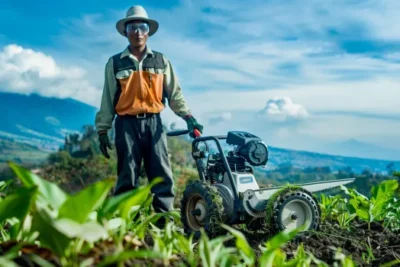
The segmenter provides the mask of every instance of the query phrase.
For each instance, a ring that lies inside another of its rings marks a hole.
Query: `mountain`
[[[24,95],[13,93],[0,93],[0,137],[7,138],[11,140],[20,141],[32,144],[39,145],[41,148],[54,149],[64,142],[65,134],[68,132],[80,131],[82,126],[86,124],[93,124],[96,112],[96,108],[78,101],[69,98],[63,99],[48,97],[43,97],[37,94]]]
[[[354,172],[359,173],[367,169],[373,172],[386,172],[388,167],[392,162],[395,168],[400,168],[400,161],[378,159],[357,157],[343,156],[331,154],[327,154],[305,151],[285,149],[269,146],[269,161],[267,165],[268,169],[272,169],[280,165],[290,164],[292,167],[305,168],[310,166],[317,167],[324,167],[329,166],[332,171],[337,171],[351,166]]]
[[[368,158],[373,159],[396,160],[400,160],[400,151],[392,149],[381,147],[375,145],[360,141],[356,139],[352,138],[343,142],[340,142],[328,144],[319,149],[318,151],[323,152],[329,152],[330,154],[345,155],[355,157]]]
[[[0,163],[8,159],[26,162],[45,158],[43,151],[48,153],[57,149],[62,145],[67,132],[80,132],[83,125],[94,124],[95,115],[98,110],[94,107],[69,98],[63,99],[44,97],[36,94],[26,95],[7,93],[0,93],[0,142],[0,159]],[[378,159],[373,159],[381,156],[378,148],[353,140],[340,145],[334,144],[330,149],[326,148],[329,154],[311,152],[269,147],[270,153],[267,169],[275,168],[280,165],[290,164],[295,167],[304,168],[311,166],[329,166],[332,170],[336,170],[350,167],[357,172],[362,172],[365,168],[375,172],[385,171],[387,166],[393,162],[396,168],[400,167],[400,162]],[[350,152],[359,157],[350,157],[340,156],[340,154],[350,154]]]

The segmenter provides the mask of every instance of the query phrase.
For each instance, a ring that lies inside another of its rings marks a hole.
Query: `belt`
[[[120,117],[128,117],[140,119],[151,118],[149,117],[157,116],[160,114],[158,113],[138,113],[140,114],[130,115],[132,114],[120,115]]]

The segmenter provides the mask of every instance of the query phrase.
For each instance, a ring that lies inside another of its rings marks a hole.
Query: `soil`
[[[318,259],[323,261],[332,267],[335,261],[335,252],[336,248],[341,248],[342,253],[350,257],[355,262],[356,266],[379,266],[382,264],[397,260],[400,260],[400,233],[395,233],[383,228],[379,223],[371,223],[369,231],[367,223],[354,222],[348,229],[341,229],[338,225],[334,225],[329,223],[325,223],[321,225],[319,231],[300,235],[282,248],[286,253],[289,259],[294,257],[296,251],[299,244],[303,243],[305,251],[310,252]],[[268,233],[262,237],[258,234],[245,233],[249,242],[254,249],[259,252],[259,244],[264,244],[268,237]],[[399,263],[390,266],[400,266]]]
[[[379,223],[372,223],[369,230],[367,223],[354,222],[348,229],[342,229],[337,225],[326,223],[321,225],[319,231],[301,235],[282,247],[289,259],[294,257],[299,244],[303,243],[306,252],[311,252],[316,258],[325,262],[330,266],[334,266],[335,258],[335,248],[341,248],[343,254],[350,256],[357,266],[376,266],[396,260],[400,260],[400,233],[395,233],[383,228]],[[19,245],[22,253],[15,261],[19,266],[40,266],[32,262],[29,255],[34,254],[39,256],[47,260],[56,266],[62,266],[58,260],[50,250],[30,244],[19,244],[16,241],[11,241],[0,244],[0,250],[2,254]],[[104,255],[115,249],[115,245],[111,242],[104,241],[92,249],[89,255],[81,255],[83,261],[88,256],[94,258],[94,265],[102,260]],[[250,244],[259,256],[260,252],[259,245],[264,245],[267,240],[270,236],[267,231],[263,234],[242,230]],[[157,260],[134,259],[127,262],[125,266],[164,266],[164,262]],[[124,241],[124,247],[132,249],[135,248],[148,248],[152,246],[151,240],[146,240],[144,243],[138,240],[127,237]],[[170,261],[171,266],[184,262],[183,258],[179,258]],[[228,246],[235,245],[233,240],[231,244],[225,244]],[[400,266],[400,262],[399,264],[389,266]]]

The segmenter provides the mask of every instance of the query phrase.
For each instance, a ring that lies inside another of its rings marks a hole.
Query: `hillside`
[[[376,159],[370,159],[355,157],[349,157],[311,152],[285,149],[274,147],[269,147],[270,151],[270,159],[268,165],[269,168],[274,168],[283,164],[289,164],[295,167],[301,168],[305,168],[309,166],[318,167],[322,167],[329,166],[333,172],[350,166],[355,172],[360,173],[366,169],[373,172],[385,172],[388,165],[392,163],[397,166],[400,166],[400,161],[392,161]]]
[[[96,108],[71,99],[63,99],[44,97],[36,94],[26,95],[10,93],[0,93],[0,137],[7,137],[11,139],[39,145],[43,148],[52,149],[58,148],[59,145],[63,143],[66,132],[76,131],[80,131],[82,126],[86,124],[93,124]]]
[[[378,146],[364,142],[358,140],[353,138],[341,142],[337,142],[328,144],[324,146],[316,148],[313,151],[324,153],[328,152],[328,153],[332,154],[341,155],[345,155],[353,157],[366,158],[376,159],[391,160],[400,160],[400,151],[398,150]]]
[[[34,162],[42,160],[49,151],[55,151],[63,144],[66,133],[77,132],[81,132],[84,125],[93,125],[96,111],[96,108],[75,100],[69,99],[62,99],[43,97],[37,94],[25,95],[9,93],[0,93],[0,140],[8,140],[3,142],[2,145],[7,147],[2,150],[0,157],[0,161],[4,161],[8,159],[16,159],[17,162]],[[384,172],[389,164],[393,162],[396,167],[400,166],[400,162],[396,162],[385,160],[380,160],[341,156],[279,148],[270,146],[270,155],[267,170],[270,170],[282,165],[291,165],[294,167],[302,168],[324,166],[329,166],[332,171],[350,167],[356,172],[361,173],[365,168],[373,172]],[[33,146],[25,146],[27,144]]]
[[[0,139],[0,171],[6,164],[6,162],[11,161],[18,163],[22,163],[31,165],[32,164],[37,164],[41,162],[46,159],[49,154],[49,152],[38,149],[38,147],[27,144],[14,142],[10,140],[4,139]]]

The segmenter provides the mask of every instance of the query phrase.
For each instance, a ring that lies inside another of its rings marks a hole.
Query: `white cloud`
[[[282,122],[292,121],[303,120],[309,117],[307,110],[303,106],[299,104],[293,103],[291,99],[287,97],[275,97],[267,101],[266,107],[259,112],[258,115],[259,118],[264,118],[268,120]]]
[[[318,112],[356,112],[398,116],[400,112],[398,101],[400,95],[399,60],[399,51],[381,51],[381,57],[367,54],[351,54],[346,52],[341,42],[351,40],[371,42],[400,41],[399,18],[395,7],[399,5],[396,0],[370,1],[348,1],[342,0],[326,2],[311,0],[306,4],[302,1],[269,1],[253,0],[245,4],[240,1],[192,1],[186,0],[169,10],[146,7],[150,16],[160,21],[160,31],[148,41],[152,48],[164,53],[171,61],[182,85],[184,93],[195,116],[205,124],[209,133],[219,133],[238,128],[263,134],[275,144],[299,147],[323,139],[350,137],[364,133],[363,138],[376,141],[388,139],[400,146],[399,139],[391,139],[391,133],[380,130],[389,123],[383,120],[366,118],[361,121],[348,115],[343,121],[334,116],[319,117]],[[0,75],[0,84],[12,85],[13,90],[29,91],[27,85],[34,86],[43,94],[58,96],[72,96],[98,107],[100,103],[101,89],[104,77],[104,66],[108,57],[125,48],[128,42],[115,31],[115,21],[125,14],[126,9],[108,13],[85,15],[80,19],[64,19],[64,30],[57,36],[61,50],[74,52],[66,56],[78,67],[75,72],[64,72],[75,67],[64,64],[63,55],[56,50],[51,55],[60,55],[56,61],[48,55],[36,56],[40,63],[32,67],[23,60],[5,73],[4,64],[0,66],[5,78]],[[307,118],[310,113],[314,115],[302,124],[272,123],[271,118],[280,120]],[[167,109],[163,115],[168,122],[176,121],[181,128],[186,124]],[[270,120],[261,122],[256,117],[256,112],[264,108]],[[287,97],[280,102],[273,99],[267,108],[264,103],[278,95]],[[231,115],[223,118],[223,112]],[[68,78],[65,73],[72,73]],[[212,124],[217,121],[224,123]]]
[[[47,116],[45,119],[49,124],[54,125],[60,125],[60,121],[56,118],[52,116]]]
[[[206,122],[210,125],[215,125],[223,123],[228,122],[232,119],[232,115],[231,112],[226,112],[218,113],[214,112],[209,114],[205,114],[202,116],[208,118]]]
[[[41,52],[30,49],[24,48],[18,45],[12,44],[4,47],[2,52],[0,52],[0,88],[4,91],[28,94],[34,92],[38,93],[44,96],[53,96],[62,98],[71,97],[76,99],[93,105],[99,100],[99,90],[92,86],[89,80],[85,76],[87,71],[77,66],[62,66],[58,65],[54,58]]]

